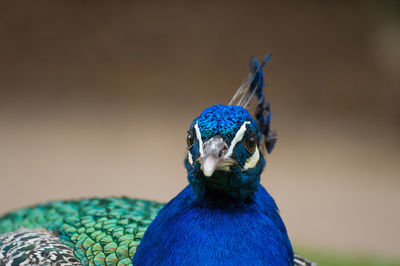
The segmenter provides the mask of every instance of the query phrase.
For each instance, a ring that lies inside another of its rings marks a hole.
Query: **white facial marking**
[[[203,149],[203,143],[200,131],[198,125],[198,123],[196,123],[194,127],[195,128],[196,136],[199,142],[199,150],[200,156],[201,158],[204,154]]]
[[[240,142],[242,139],[246,130],[247,130],[246,124],[250,124],[250,121],[245,121],[237,132],[233,140],[232,141],[227,153],[226,153],[224,157],[227,158],[231,156],[233,152],[233,150],[238,142]]]
[[[257,146],[255,150],[255,151],[252,156],[247,159],[245,164],[244,166],[244,170],[251,169],[249,168],[254,168],[257,164],[259,160],[259,151]]]
[[[188,158],[188,162],[191,164],[189,165],[193,165],[193,159],[192,155],[190,151],[189,150],[187,154]]]

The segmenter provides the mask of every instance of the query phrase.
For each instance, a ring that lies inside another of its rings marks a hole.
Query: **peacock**
[[[259,65],[257,58],[250,57],[250,73],[248,79],[239,88],[228,105],[214,105],[205,109],[191,124],[187,133],[187,154],[184,159],[189,185],[167,204],[125,197],[111,197],[49,202],[13,211],[0,218],[0,265],[316,265],[294,253],[286,229],[274,200],[260,183],[260,176],[266,164],[264,155],[272,151],[277,139],[276,132],[270,129],[271,114],[270,105],[263,93],[264,80],[263,67],[270,57],[269,53]],[[253,118],[246,109],[256,97],[256,108]]]

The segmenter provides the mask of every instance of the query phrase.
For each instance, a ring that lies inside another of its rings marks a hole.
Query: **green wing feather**
[[[21,228],[33,229],[42,228],[49,230],[61,239],[61,243],[73,248],[75,257],[79,259],[83,265],[126,265],[130,264],[137,247],[142,239],[144,233],[149,225],[163,206],[163,204],[151,201],[140,200],[123,197],[123,198],[108,197],[67,201],[56,201],[14,211],[0,218],[0,234],[15,231]]]
[[[137,248],[147,228],[164,204],[151,201],[140,200],[123,197],[123,198],[108,197],[67,201],[56,201],[18,210],[11,212],[0,218],[0,262],[2,266],[2,250],[10,255],[14,265],[19,265],[19,262],[38,264],[34,262],[51,260],[51,264],[64,265],[75,265],[76,258],[84,265],[130,265]],[[311,266],[316,264],[306,260],[296,254],[294,265]],[[7,243],[1,241],[9,239]],[[31,232],[27,229],[36,229]],[[13,232],[10,236],[7,232]]]

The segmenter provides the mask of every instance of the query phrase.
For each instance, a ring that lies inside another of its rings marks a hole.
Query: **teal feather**
[[[56,201],[14,211],[0,218],[0,234],[16,231],[21,228],[32,229],[46,229],[58,237],[63,244],[73,249],[74,255],[85,265],[127,265],[131,264],[132,259],[147,227],[155,217],[164,204],[155,202],[128,198],[120,198],[110,197],[108,198],[98,198],[67,201]],[[16,243],[21,245],[21,249],[26,247],[21,243]]]

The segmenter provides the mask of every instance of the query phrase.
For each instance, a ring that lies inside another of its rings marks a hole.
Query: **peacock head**
[[[208,194],[227,195],[236,198],[246,198],[256,189],[260,181],[260,175],[265,165],[265,160],[260,149],[260,141],[261,137],[257,122],[251,116],[246,109],[240,106],[230,105],[226,106],[222,105],[214,105],[204,110],[199,117],[195,118],[188,131],[187,140],[187,155],[185,161],[185,165],[187,169],[189,182],[196,193],[200,195]]]
[[[270,130],[270,122],[271,118],[270,105],[263,93],[262,89],[264,85],[263,72],[263,67],[271,57],[268,53],[260,65],[256,58],[251,57],[249,65],[250,73],[248,80],[237,91],[228,106],[214,105],[204,110],[192,123],[188,131],[187,142],[187,155],[185,159],[185,166],[188,172],[188,179],[194,191],[199,195],[227,195],[234,198],[248,198],[258,187],[260,180],[260,175],[265,165],[264,155],[260,152],[260,147],[264,147],[269,154],[274,147],[276,140],[276,133]],[[256,94],[257,100],[256,112],[253,119],[246,109]]]

